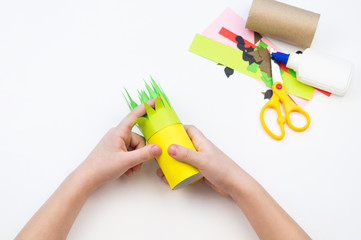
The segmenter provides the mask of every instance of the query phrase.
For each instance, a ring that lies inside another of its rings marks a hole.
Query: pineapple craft
[[[186,163],[178,161],[167,154],[168,147],[172,144],[177,144],[195,150],[195,149],[181,122],[176,114],[163,90],[157,84],[151,76],[150,85],[145,82],[146,90],[138,91],[140,102],[145,104],[146,114],[135,121],[138,128],[143,134],[148,144],[156,144],[160,146],[163,152],[156,159],[166,178],[172,190],[181,188],[202,178],[202,176],[198,169]],[[128,98],[125,97],[129,108],[132,110],[139,105],[132,99],[127,90],[125,90]],[[154,98],[156,98],[154,109],[144,102]]]

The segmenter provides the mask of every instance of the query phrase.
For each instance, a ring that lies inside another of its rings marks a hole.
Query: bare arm
[[[222,195],[229,196],[233,199],[242,210],[261,240],[302,240],[310,238],[302,229],[277,203],[265,190],[261,185],[241,168],[231,159],[220,150],[203,135],[199,130],[192,126],[185,126],[188,134],[192,140],[198,152],[183,147],[178,145],[171,145],[168,149],[168,153],[174,158],[180,161],[186,162],[198,168],[205,178],[205,182]],[[162,178],[164,182],[167,182],[162,172],[158,168],[157,175]]]
[[[136,134],[131,132],[134,121],[139,117],[145,114],[144,104],[135,109],[116,127],[110,130],[103,138],[82,164],[68,176],[53,194],[35,214],[29,221],[17,236],[15,240],[26,240],[30,239],[43,240],[60,240],[66,238],[75,220],[86,200],[96,188],[103,184],[119,177],[124,174],[128,176],[133,176],[134,172],[139,171],[143,162],[153,158],[161,153],[160,147],[156,145],[149,145],[145,146],[144,138]],[[155,104],[152,100],[149,104]]]
[[[65,239],[74,221],[83,205],[88,197],[96,188],[88,184],[85,178],[79,174],[79,171],[75,171],[64,180],[64,181],[52,195],[29,221],[15,239]]]
[[[230,195],[242,210],[256,232],[260,239],[273,239],[277,240],[288,239],[298,240],[311,239],[303,230],[280,206],[265,190],[261,185],[245,172],[241,168],[238,180],[236,178]]]

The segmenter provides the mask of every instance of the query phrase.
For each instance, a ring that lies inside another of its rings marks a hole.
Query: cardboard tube
[[[312,42],[316,30],[320,15],[316,13],[305,10],[272,0],[253,0],[247,21],[246,26],[249,29],[262,34],[305,48],[309,48]]]

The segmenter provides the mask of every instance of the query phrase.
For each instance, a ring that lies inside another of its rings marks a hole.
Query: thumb
[[[152,159],[157,156],[161,154],[161,149],[158,145],[154,144],[149,144],[151,145],[146,145],[146,146],[136,150],[131,151],[126,153],[127,159],[128,165],[129,163],[129,168],[130,168],[146,161]]]
[[[198,167],[200,158],[199,153],[193,150],[180,145],[174,144],[173,144],[169,146],[168,150],[168,154],[175,159],[179,161],[188,163],[196,167]]]

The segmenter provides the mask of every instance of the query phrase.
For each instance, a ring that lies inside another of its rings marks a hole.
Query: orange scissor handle
[[[283,84],[279,82],[277,82],[272,86],[273,94],[271,98],[263,107],[260,114],[261,124],[262,122],[263,127],[270,136],[277,140],[281,140],[285,134],[284,124],[286,121],[290,128],[296,131],[302,131],[308,128],[310,122],[310,118],[307,112],[305,111],[294,103],[287,94]],[[267,108],[274,108],[277,112],[278,118],[277,116],[277,121],[280,127],[281,131],[281,135],[276,135],[269,129],[265,123],[264,118],[264,113]],[[292,124],[290,117],[290,112],[298,112],[303,115],[306,119],[306,124],[302,127],[297,127]],[[282,115],[280,107],[280,101],[283,105],[286,118]]]
[[[285,134],[284,123],[286,122],[286,118],[281,114],[280,103],[279,104],[280,99],[279,99],[278,95],[273,93],[273,95],[271,98],[263,107],[260,114],[260,119],[263,127],[270,136],[277,140],[281,140],[284,136]],[[277,121],[279,125],[281,130],[281,134],[279,135],[274,134],[267,126],[264,120],[264,113],[267,108],[272,108],[276,110],[277,112],[278,118],[277,116]]]

